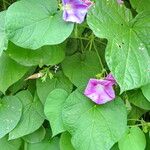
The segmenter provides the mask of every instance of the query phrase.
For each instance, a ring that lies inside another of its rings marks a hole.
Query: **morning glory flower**
[[[72,22],[79,23],[79,24],[83,22],[86,15],[90,7],[92,6],[93,2],[92,2],[89,0],[62,0],[63,6],[63,19],[68,22]]]
[[[118,4],[123,4],[124,3],[123,0],[117,0]]]
[[[113,85],[117,84],[116,83],[115,79],[113,78],[112,74],[109,74],[106,78],[102,79],[90,79],[86,88],[84,92],[84,96],[85,95],[89,98],[94,102],[97,104],[104,104],[108,102],[113,100],[115,97],[115,92],[113,88]]]

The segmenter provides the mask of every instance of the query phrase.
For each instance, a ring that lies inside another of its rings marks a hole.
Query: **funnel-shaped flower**
[[[91,6],[93,3],[89,0],[62,0],[63,6],[63,19],[66,21],[78,23],[82,23],[83,22],[85,17],[88,10]]]
[[[112,100],[115,98],[115,93],[113,87],[114,84],[116,84],[116,82],[112,75],[110,74],[104,79],[99,80],[97,79],[90,79],[84,93],[85,95],[97,104],[103,104]]]

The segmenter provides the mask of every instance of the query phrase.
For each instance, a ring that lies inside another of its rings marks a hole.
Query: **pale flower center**
[[[100,92],[104,90],[104,86],[99,84],[96,86],[96,91]]]
[[[64,10],[72,10],[72,8],[71,4],[67,4],[64,6]]]

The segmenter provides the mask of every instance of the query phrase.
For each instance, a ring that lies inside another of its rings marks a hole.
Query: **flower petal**
[[[62,2],[64,6],[63,19],[66,21],[80,23],[82,23],[84,20],[88,10],[91,5],[91,3],[88,3],[91,1],[75,0],[62,0]]]

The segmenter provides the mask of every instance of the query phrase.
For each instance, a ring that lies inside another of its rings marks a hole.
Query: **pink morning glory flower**
[[[84,92],[84,96],[85,95],[97,104],[104,104],[108,102],[113,100],[115,97],[115,92],[113,88],[113,85],[117,84],[116,83],[115,79],[113,78],[112,74],[108,74],[106,78],[102,79],[90,79],[86,88]]]
[[[92,2],[89,0],[62,0],[63,6],[63,19],[66,21],[70,22],[81,23],[83,22],[86,15],[90,7],[92,6],[93,2]]]

